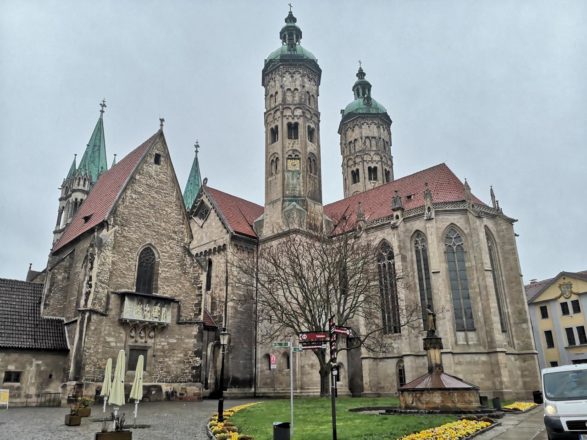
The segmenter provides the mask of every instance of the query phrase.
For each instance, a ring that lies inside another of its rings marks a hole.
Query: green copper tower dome
[[[366,74],[361,66],[356,74],[357,80],[354,84],[352,89],[354,94],[354,100],[346,106],[346,107],[342,112],[342,119],[341,123],[357,115],[365,114],[380,115],[391,122],[390,118],[385,107],[374,99],[371,96],[371,83],[365,79]]]
[[[272,70],[282,63],[292,63],[301,62],[306,64],[321,75],[321,70],[314,55],[300,44],[302,37],[302,31],[297,25],[297,19],[290,10],[285,20],[285,26],[283,26],[279,34],[282,44],[279,48],[270,53],[265,60],[265,64],[263,70],[263,74]]]

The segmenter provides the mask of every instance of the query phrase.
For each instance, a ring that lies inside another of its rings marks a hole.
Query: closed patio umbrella
[[[138,406],[139,402],[142,398],[143,394],[143,382],[144,360],[144,355],[139,355],[135,371],[135,376],[131,390],[130,394],[129,399],[134,399],[135,406],[134,411],[134,423],[136,426],[136,421],[138,410]]]
[[[101,390],[100,395],[104,398],[103,411],[104,412],[106,411],[106,407],[109,395],[110,395],[112,384],[112,378],[111,380],[112,372],[112,359],[108,358],[105,369],[104,375],[104,379]]]
[[[109,400],[109,403],[114,406],[114,411],[115,419],[118,413],[119,406],[123,406],[125,402],[124,389],[125,365],[125,354],[124,350],[120,350],[118,354]]]

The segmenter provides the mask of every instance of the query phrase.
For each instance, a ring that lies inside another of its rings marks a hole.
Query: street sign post
[[[272,348],[289,348],[291,344],[289,341],[287,342],[273,342],[272,346],[274,347]]]
[[[270,354],[270,369],[273,370],[277,369],[277,358],[275,354]]]
[[[293,391],[293,351],[303,351],[297,347],[294,348],[290,341],[278,341],[272,343],[273,348],[289,348],[290,376],[290,416],[291,434],[293,438],[294,426],[294,414]],[[277,360],[275,354],[270,354],[271,369],[276,369],[277,365]]]
[[[336,417],[336,405],[335,401],[336,393],[336,369],[331,368],[331,373],[330,377],[331,381],[331,397],[332,419],[332,436],[333,440],[337,440]],[[330,350],[330,358],[331,366],[336,365],[336,355],[337,351],[336,340],[337,335],[336,330],[336,326],[333,315],[329,320]]]

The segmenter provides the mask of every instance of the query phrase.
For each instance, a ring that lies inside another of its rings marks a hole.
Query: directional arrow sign
[[[273,342],[272,346],[274,347],[272,348],[289,348],[290,346],[290,342]]]

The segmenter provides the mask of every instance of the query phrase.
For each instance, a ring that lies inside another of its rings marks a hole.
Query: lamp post
[[[220,392],[218,404],[218,422],[224,422],[223,412],[224,396],[223,397],[224,387],[224,370],[225,354],[227,345],[229,344],[230,334],[227,332],[225,326],[220,333],[220,343],[222,348],[221,357],[220,384]]]

